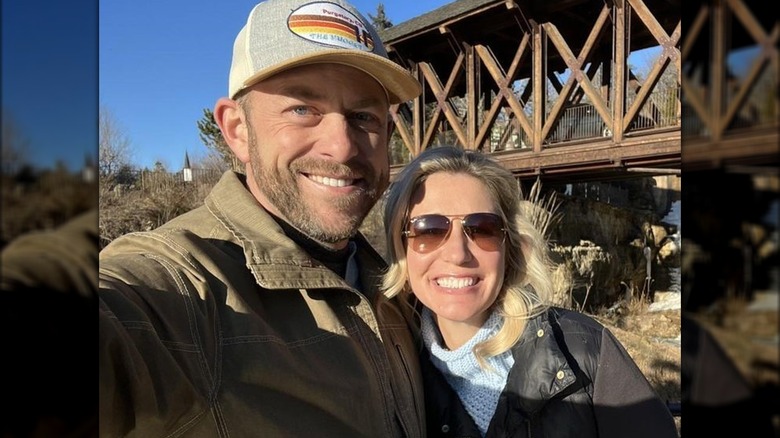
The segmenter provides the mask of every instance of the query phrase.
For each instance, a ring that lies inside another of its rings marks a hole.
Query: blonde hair
[[[415,300],[409,286],[405,247],[402,233],[409,218],[410,201],[415,191],[430,175],[440,172],[469,175],[481,181],[489,192],[499,214],[505,222],[507,230],[505,245],[505,275],[502,288],[494,305],[504,320],[503,328],[490,339],[474,346],[475,355],[482,368],[489,368],[486,359],[509,350],[520,338],[528,319],[544,311],[552,300],[554,287],[547,243],[543,235],[521,211],[522,194],[519,185],[512,174],[493,159],[478,151],[465,150],[452,146],[441,146],[427,149],[404,167],[389,189],[384,207],[384,221],[386,236],[388,269],[382,279],[382,292],[389,298],[398,296],[412,306]]]

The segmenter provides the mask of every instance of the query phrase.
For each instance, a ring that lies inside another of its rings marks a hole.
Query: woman
[[[383,290],[389,298],[398,295],[413,308],[424,348],[420,355],[425,381],[428,436],[487,437],[678,437],[672,415],[620,343],[608,330],[587,315],[547,305],[554,290],[545,238],[520,212],[521,192],[512,174],[484,154],[447,146],[427,149],[404,168],[390,189],[384,206],[389,268],[383,279]]]

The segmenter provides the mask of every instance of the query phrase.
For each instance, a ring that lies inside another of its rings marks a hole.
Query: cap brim
[[[397,64],[383,57],[370,53],[363,53],[352,51],[346,52],[340,49],[322,51],[291,59],[260,71],[245,80],[241,89],[244,89],[261,81],[281,72],[295,67],[312,64],[327,63],[335,63],[354,67],[370,75],[386,90],[390,104],[399,104],[413,99],[420,95],[422,89],[420,83],[404,69]]]

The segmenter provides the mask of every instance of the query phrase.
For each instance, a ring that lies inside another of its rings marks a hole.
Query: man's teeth
[[[467,287],[472,285],[476,282],[474,278],[455,278],[449,277],[447,278],[440,278],[436,280],[437,285],[447,288],[452,289]]]
[[[352,179],[338,179],[329,177],[325,177],[316,175],[309,175],[310,179],[320,184],[335,187],[344,187],[352,184],[355,181]]]

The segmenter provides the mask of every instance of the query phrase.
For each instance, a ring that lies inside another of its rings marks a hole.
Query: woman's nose
[[[454,219],[447,239],[443,244],[443,258],[448,261],[455,264],[461,264],[471,259],[473,255],[469,249],[470,240],[465,234],[464,229],[460,220]]]

